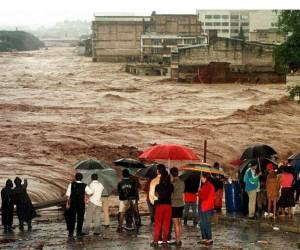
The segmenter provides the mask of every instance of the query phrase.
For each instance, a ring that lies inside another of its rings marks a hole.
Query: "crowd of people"
[[[22,180],[17,176],[14,181],[15,187],[14,186],[12,180],[8,179],[5,186],[1,191],[1,197],[2,201],[1,212],[2,224],[4,228],[4,232],[11,232],[14,230],[13,223],[14,207],[16,207],[16,211],[19,222],[19,229],[24,232],[24,223],[26,223],[28,228],[28,232],[32,230],[32,219],[37,216],[36,212],[33,206],[30,198],[27,192],[27,180],[25,179],[22,185]]]
[[[182,245],[181,237],[183,231],[182,218],[186,226],[188,220],[189,210],[192,209],[193,223],[194,227],[199,224],[201,231],[202,239],[201,243],[208,245],[213,244],[210,219],[215,208],[215,188],[210,179],[210,175],[203,173],[200,179],[199,175],[190,175],[186,181],[182,181],[179,177],[179,172],[178,168],[174,167],[169,170],[161,163],[157,167],[157,176],[145,184],[144,190],[147,194],[147,202],[149,209],[151,221],[153,224],[153,240],[150,245],[157,247],[160,242],[165,245],[171,243],[171,234],[173,228],[175,235],[175,243],[178,247]],[[91,222],[94,221],[94,235],[100,234],[100,214],[102,194],[104,187],[98,180],[97,174],[92,174],[91,179],[91,184],[87,185],[82,182],[83,177],[81,173],[76,173],[75,177],[75,181],[69,184],[66,194],[68,198],[67,207],[65,215],[69,237],[73,236],[75,229],[75,225],[77,222],[76,232],[78,237],[89,233]],[[118,222],[117,232],[121,234],[124,229],[133,229],[133,222],[137,228],[141,226],[141,221],[138,207],[139,197],[139,192],[141,188],[139,181],[136,177],[131,175],[128,169],[122,170],[122,179],[118,184],[117,190],[119,199]],[[85,196],[89,195],[89,201],[85,212]],[[198,187],[201,182],[201,188]],[[214,183],[218,183],[215,179]],[[128,212],[130,210],[134,211]]]
[[[183,226],[188,224],[191,209],[193,226],[199,226],[202,238],[201,244],[209,245],[213,244],[211,224],[211,217],[215,211],[220,211],[222,207],[224,184],[225,180],[224,176],[205,173],[197,174],[191,174],[182,180],[179,176],[179,170],[175,167],[169,169],[158,163],[156,177],[148,180],[143,184],[143,189],[147,196],[146,200],[149,209],[151,224],[153,224],[153,235],[151,245],[155,248],[161,243],[166,246],[172,241],[171,236],[173,231],[175,236],[174,244],[178,246],[182,245],[181,237],[184,230]],[[291,216],[291,209],[299,199],[300,187],[300,175],[295,173],[290,161],[286,164],[280,164],[278,168],[269,162],[263,170],[257,161],[252,161],[244,173],[240,183],[247,199],[242,200],[247,204],[249,218],[254,218],[260,213],[265,212],[265,216],[275,218],[279,214]],[[91,181],[88,185],[82,182],[83,176],[80,172],[75,174],[75,179],[69,185],[66,192],[67,200],[65,216],[69,238],[74,236],[75,224],[77,237],[89,234],[93,222],[93,234],[98,236],[101,232],[101,214],[103,210],[104,227],[108,228],[110,224],[109,207],[109,200],[103,184],[98,179],[98,175],[94,173],[91,176]],[[24,223],[27,223],[29,232],[32,228],[31,221],[36,215],[35,210],[27,193],[27,180],[25,179],[23,184],[20,178],[16,177],[14,181],[15,187],[9,178],[1,192],[2,202],[2,222],[5,232],[13,232],[13,219],[14,205],[16,208],[20,230],[24,231]],[[129,170],[125,168],[122,172],[122,180],[118,183],[117,190],[119,201],[117,233],[122,233],[124,229],[138,229],[142,225],[139,210],[139,193],[142,187],[139,178],[130,174]],[[220,168],[219,164],[215,163],[213,168]]]
[[[279,215],[287,215],[290,219],[292,215],[292,209],[299,200],[300,188],[300,174],[296,172],[292,165],[292,161],[288,160],[286,164],[282,163],[277,167],[271,163],[266,164],[266,171],[259,170],[257,161],[250,162],[250,166],[246,171],[243,178],[244,185],[244,189],[248,196],[248,215],[251,220],[260,215],[275,218]]]

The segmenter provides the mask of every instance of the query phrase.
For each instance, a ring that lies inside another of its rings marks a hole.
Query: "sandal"
[[[206,243],[206,245],[213,245],[213,240],[207,240]]]
[[[207,244],[207,240],[205,239],[200,240],[198,243],[203,244]]]

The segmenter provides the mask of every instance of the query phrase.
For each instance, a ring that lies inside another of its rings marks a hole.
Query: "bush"
[[[288,87],[289,97],[289,99],[294,100],[298,99],[297,100],[297,102],[300,103],[300,85],[295,85],[297,86]]]

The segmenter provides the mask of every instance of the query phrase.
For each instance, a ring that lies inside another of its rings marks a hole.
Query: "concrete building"
[[[250,32],[253,32],[257,30],[262,30],[273,29],[277,28],[278,15],[279,14],[272,10],[253,10],[249,12],[249,28]]]
[[[92,30],[93,34],[92,39],[92,53],[93,61],[123,62],[128,61],[135,61],[140,60],[141,42],[141,36],[146,30],[147,26],[146,24],[150,22],[150,17],[144,16],[95,16],[95,19],[92,23]]]
[[[171,52],[171,48],[198,43],[205,39],[201,35],[201,26],[196,15],[170,15],[156,14],[154,11],[151,16],[95,16],[95,20],[92,25],[93,35],[93,61],[99,61],[122,62],[140,61],[156,58],[170,57]]]
[[[258,29],[251,32],[250,33],[250,41],[263,43],[274,44],[280,44],[286,41],[287,39],[287,34],[280,33],[277,28],[271,28],[269,29]]]
[[[246,40],[250,39],[249,38],[249,18],[250,12],[247,10],[197,10],[197,14],[202,27],[204,33],[208,34],[209,30],[217,30],[219,37],[236,38],[238,37],[241,29],[242,29]]]
[[[177,58],[178,68],[172,67],[171,77],[180,81],[187,81],[207,83],[245,82],[256,83],[286,83],[286,75],[275,71],[275,61],[273,55],[273,46],[268,44],[263,44],[251,42],[247,42],[237,39],[218,37],[210,35],[209,40],[209,44],[205,45],[197,45],[179,48]]]

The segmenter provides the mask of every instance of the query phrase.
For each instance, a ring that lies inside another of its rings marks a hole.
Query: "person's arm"
[[[27,179],[24,179],[24,181],[23,188],[26,189],[28,185],[28,183]]]
[[[90,196],[94,193],[94,188],[93,187],[89,187],[87,184],[85,188],[85,193]]]
[[[156,199],[157,195],[156,197],[155,190],[155,186],[157,186],[153,184],[155,184],[153,179],[150,183],[149,194],[149,199],[152,205],[153,203],[153,206]]]
[[[66,192],[66,196],[69,198],[71,194],[71,184],[69,184]]]

